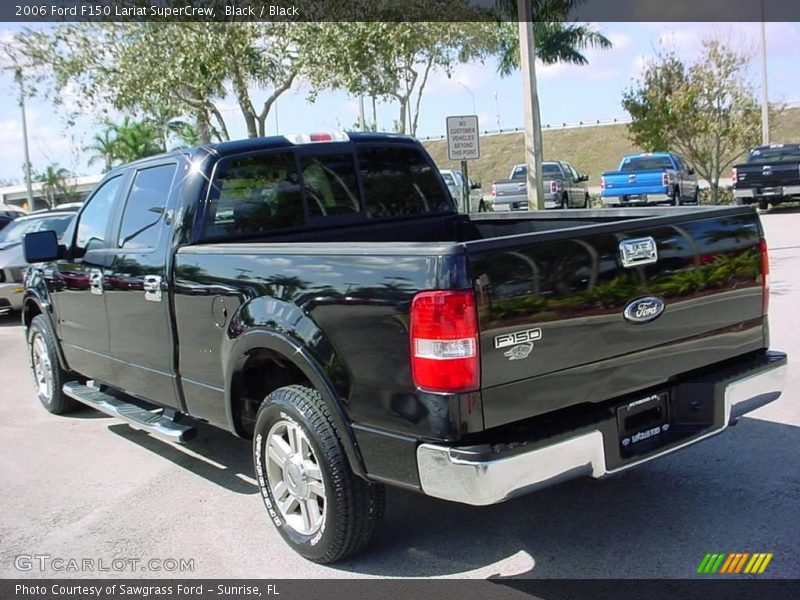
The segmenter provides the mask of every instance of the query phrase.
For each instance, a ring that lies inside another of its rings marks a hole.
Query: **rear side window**
[[[301,159],[303,184],[307,200],[309,217],[322,217],[356,213],[360,212],[360,207],[354,160],[351,153],[338,153],[305,156]]]
[[[673,165],[670,158],[666,156],[642,156],[638,157],[628,157],[624,159],[621,170],[623,172],[653,170],[672,169]]]
[[[373,218],[395,217],[422,213],[451,211],[452,207],[445,188],[441,185],[434,169],[424,158],[418,150],[412,147],[388,146],[384,147],[367,147],[359,149],[359,167],[363,184],[366,207],[369,216]]]
[[[561,168],[557,164],[551,163],[542,163],[542,172],[543,176],[548,177],[557,177],[562,175]]]
[[[515,168],[512,174],[511,179],[526,179],[527,173],[526,166],[520,165]]]
[[[128,195],[123,215],[118,244],[120,248],[143,249],[148,250],[156,247],[161,229],[158,225],[162,222],[162,217],[166,208],[176,168],[176,164],[168,164],[139,170],[135,176],[131,190]]]
[[[800,146],[793,146],[791,147],[776,147],[772,148],[756,149],[751,152],[748,158],[748,162],[753,163],[786,162],[800,162]]]
[[[305,219],[302,190],[294,156],[292,152],[278,152],[259,155],[227,159],[220,162],[211,192],[209,209],[204,232],[205,237],[212,238],[234,235],[245,235],[299,226],[303,224]]]

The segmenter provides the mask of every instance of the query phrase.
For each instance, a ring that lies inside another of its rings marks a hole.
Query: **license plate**
[[[646,200],[646,196],[641,194],[638,194],[634,195],[630,195],[627,197],[629,201],[635,201]]]
[[[669,392],[661,392],[652,394],[628,403],[617,408],[617,420],[620,446],[623,453],[635,453],[645,446],[649,448],[659,443],[664,433],[670,428],[668,409]]]
[[[774,188],[763,188],[762,190],[762,194],[766,196],[771,196],[778,195],[782,194],[782,188],[778,188],[772,187]]]

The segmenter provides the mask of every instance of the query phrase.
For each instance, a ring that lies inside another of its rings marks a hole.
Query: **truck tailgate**
[[[649,171],[640,171],[607,173],[603,175],[605,187],[604,192],[605,195],[614,195],[637,194],[658,191],[664,192],[665,187],[662,181],[663,170],[653,170]]]
[[[766,347],[762,313],[761,232],[756,213],[747,209],[722,209],[713,213],[689,212],[567,229],[490,238],[465,243],[478,305],[485,426],[489,427],[581,403],[601,401],[638,390],[683,372]],[[652,263],[624,267],[620,246],[647,239],[653,240],[658,256]],[[498,228],[487,223],[485,232],[497,235]]]
[[[757,163],[753,164],[738,165],[736,168],[737,172],[737,177],[736,186],[740,188],[755,187],[755,188],[781,186],[782,185],[800,185],[800,170],[796,163],[774,163],[769,165]]]

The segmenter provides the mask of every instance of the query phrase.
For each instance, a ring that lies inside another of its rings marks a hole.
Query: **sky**
[[[611,50],[586,50],[589,65],[536,65],[542,124],[558,127],[565,123],[625,120],[627,116],[620,103],[623,92],[632,85],[648,58],[653,56],[661,43],[666,43],[677,50],[681,57],[690,61],[698,57],[702,38],[708,35],[722,36],[754,56],[750,78],[756,87],[760,86],[759,23],[594,23],[594,27],[614,42]],[[495,60],[458,65],[449,78],[445,73],[433,73],[423,96],[417,137],[443,136],[447,115],[478,114],[481,130],[521,127],[523,121],[521,73],[517,72],[505,79],[497,75]],[[88,153],[82,149],[101,128],[88,113],[74,126],[68,128],[57,107],[42,98],[30,98],[27,103],[30,152],[34,171],[40,171],[54,162],[81,176],[100,173],[101,164],[87,165]],[[312,104],[307,99],[309,88],[301,82],[279,98],[277,112],[269,116],[267,134],[294,133],[351,129],[358,120],[358,100],[343,92],[322,92]],[[800,23],[766,23],[768,88],[770,101],[800,106],[800,87],[796,75],[800,52]],[[16,83],[8,72],[1,72],[0,80],[0,180],[22,180],[23,149],[21,120]],[[221,103],[232,138],[246,137],[244,124],[231,98]],[[399,111],[398,104],[378,103],[379,129],[390,131]],[[18,26],[0,23],[0,43],[12,35]],[[70,90],[64,102],[80,102],[79,90]],[[372,106],[367,101],[367,119],[371,118]],[[265,93],[254,90],[254,98],[264,97]]]

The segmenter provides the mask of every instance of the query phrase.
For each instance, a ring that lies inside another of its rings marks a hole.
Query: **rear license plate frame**
[[[616,412],[618,440],[621,452],[626,455],[635,454],[661,444],[663,440],[663,434],[668,431],[671,425],[670,414],[670,390],[663,390],[618,406]]]

